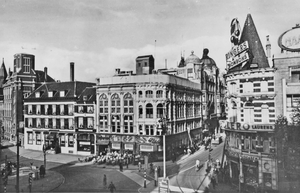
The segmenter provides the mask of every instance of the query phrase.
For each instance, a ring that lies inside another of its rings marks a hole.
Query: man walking
[[[108,188],[110,191],[111,193],[115,192],[113,191],[116,190],[116,188],[113,183],[114,182],[111,182],[108,187]]]

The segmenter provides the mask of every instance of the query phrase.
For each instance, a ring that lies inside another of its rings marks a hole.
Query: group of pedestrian
[[[103,185],[104,189],[107,189],[112,193],[116,190],[116,188],[112,181],[110,183],[107,188],[107,178],[105,174],[104,173],[103,180]]]

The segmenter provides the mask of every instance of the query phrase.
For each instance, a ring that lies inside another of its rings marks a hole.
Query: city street
[[[170,184],[175,186],[193,189],[196,190],[204,190],[205,187],[208,186],[209,182],[210,182],[206,176],[205,177],[206,171],[205,173],[206,167],[206,161],[208,160],[209,150],[207,150],[201,149],[183,160],[178,162],[180,172],[174,176],[170,177]],[[214,161],[217,159],[221,160],[222,155],[223,151],[224,142],[218,145],[212,145],[211,157]],[[198,171],[195,171],[195,164],[197,159],[199,159],[201,164],[204,164],[202,168]]]

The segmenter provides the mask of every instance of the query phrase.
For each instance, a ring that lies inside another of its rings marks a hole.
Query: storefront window
[[[36,133],[36,145],[41,145],[41,133]]]
[[[74,139],[73,135],[68,135],[68,146],[70,147],[74,147]]]
[[[33,133],[31,132],[26,133],[28,134],[28,144],[33,144]]]
[[[65,147],[65,135],[63,134],[61,135],[60,136],[60,146]]]

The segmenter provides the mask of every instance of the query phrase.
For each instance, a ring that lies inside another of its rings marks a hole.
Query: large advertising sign
[[[280,47],[284,50],[294,52],[299,52],[300,50],[300,26],[299,24],[295,27],[285,32],[279,37],[278,42],[279,47]]]
[[[233,44],[233,46],[231,50],[226,54],[226,58],[227,68],[229,70],[241,64],[242,64],[241,68],[242,67],[248,62],[249,58],[248,49],[249,51],[249,46],[248,41],[245,41],[241,43],[239,41],[240,30],[239,23],[237,19],[238,18],[234,18],[231,23],[231,41]]]

